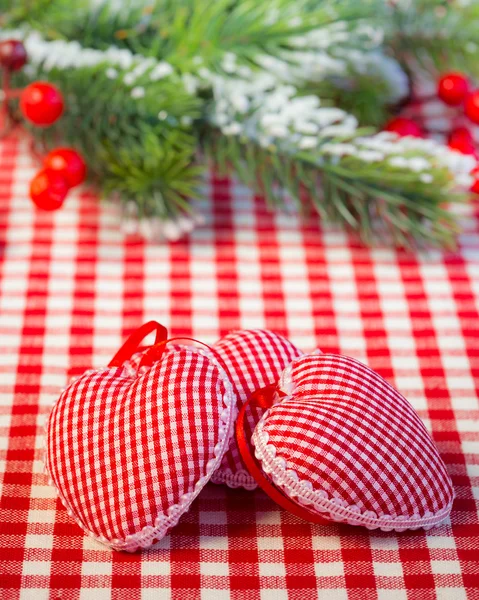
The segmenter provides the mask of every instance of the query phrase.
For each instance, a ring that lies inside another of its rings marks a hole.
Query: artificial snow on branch
[[[395,105],[409,94],[407,51],[403,54],[407,8],[404,3],[334,1],[280,0],[262,4],[252,0],[182,0],[174,5],[164,0],[123,5],[111,1],[70,3],[65,0],[53,0],[37,10],[21,0],[3,19],[16,29],[0,31],[1,38],[23,38],[30,64],[17,76],[19,83],[44,78],[56,84],[68,98],[67,110],[59,123],[44,131],[31,130],[48,147],[60,140],[79,148],[87,159],[95,183],[106,195],[121,198],[131,227],[131,218],[145,221],[142,232],[174,238],[192,227],[189,199],[198,195],[205,158],[225,168],[233,168],[243,181],[262,192],[272,207],[281,208],[286,193],[302,208],[312,205],[323,218],[352,228],[369,244],[383,238],[398,244],[452,244],[457,229],[454,214],[444,207],[464,198],[461,192],[468,188],[473,160],[435,142],[377,131]],[[426,21],[440,3],[433,0],[419,0],[410,10]],[[413,27],[415,54],[427,53],[435,34],[429,33],[423,47]],[[443,40],[449,21],[457,32],[458,20],[450,15],[447,7],[447,21],[436,29]]]

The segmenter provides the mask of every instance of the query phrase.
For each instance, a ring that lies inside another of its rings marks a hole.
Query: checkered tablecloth
[[[365,249],[342,231],[322,228],[316,218],[305,224],[295,215],[273,215],[245,187],[211,176],[206,185],[209,199],[201,208],[207,222],[185,240],[160,246],[122,235],[116,209],[86,192],[72,193],[63,209],[53,214],[34,211],[28,197],[28,183],[36,168],[23,137],[0,141],[0,598],[4,600],[85,599],[266,600],[370,600],[471,600],[479,598],[479,316],[479,212],[473,204],[464,209],[464,230],[457,253],[432,252],[422,256],[389,249]],[[232,490],[210,484],[174,530],[150,552],[131,555],[109,551],[84,536],[55,497],[44,476],[42,461],[43,426],[51,404],[71,376],[106,364],[126,334],[147,319],[160,320],[175,335],[187,334],[210,343],[233,328],[267,327],[284,334],[305,351],[317,347],[359,358],[381,373],[407,396],[430,429],[452,477],[457,495],[450,522],[428,532],[384,533],[340,525],[311,525],[281,511],[263,493]]]

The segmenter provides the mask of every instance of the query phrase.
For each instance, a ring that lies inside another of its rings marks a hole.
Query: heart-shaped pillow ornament
[[[146,324],[131,336],[107,368],[86,373],[68,386],[55,404],[48,420],[45,466],[61,500],[74,520],[91,536],[111,548],[130,551],[147,547],[164,536],[179,520],[218,467],[229,445],[236,413],[236,399],[228,376],[208,351],[197,348],[175,346],[165,351],[166,330],[154,322]],[[157,330],[157,342],[154,353],[143,353],[140,360],[129,360],[141,339],[152,330]]]
[[[209,356],[220,364],[228,375],[233,386],[239,410],[256,390],[270,385],[275,386],[284,369],[295,359],[303,355],[302,351],[297,348],[287,339],[272,331],[256,329],[232,331],[211,346],[204,345],[209,351]],[[230,446],[219,467],[212,476],[211,481],[217,484],[225,484],[233,488],[241,487],[250,490],[257,487],[256,481],[245,468],[238,449],[235,436],[232,436]],[[261,406],[251,404],[246,408],[245,424],[248,441],[265,410]],[[143,349],[123,363],[124,369],[136,372],[147,349]],[[165,352],[182,347],[189,338],[175,340],[175,345],[168,346]]]
[[[275,385],[284,369],[295,359],[304,354],[288,340],[282,336],[273,332],[265,330],[240,330],[231,332],[213,345],[212,349],[218,360],[230,377],[237,397],[237,406],[239,410],[256,390],[269,385]],[[218,484],[225,484],[233,488],[242,487],[249,490],[257,487],[256,481],[245,468],[239,452],[235,437],[233,437],[230,446],[223,459],[220,466],[213,475],[211,481]],[[264,411],[261,407],[250,404],[246,410],[244,426],[247,439],[250,440],[253,432]]]
[[[434,442],[416,412],[406,399],[379,375],[355,359],[342,356],[320,354],[303,356],[290,364],[282,374],[275,395],[271,396],[272,406],[265,412],[255,428],[252,438],[257,462],[248,453],[248,446],[241,444],[243,411],[238,415],[237,434],[242,454],[261,485],[276,501],[299,516],[315,522],[332,520],[384,531],[429,528],[444,521],[451,511],[454,495],[452,483]]]

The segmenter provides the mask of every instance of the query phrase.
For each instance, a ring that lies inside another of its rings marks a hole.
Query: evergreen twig
[[[214,76],[233,79],[244,70],[257,76],[270,74],[265,57],[287,67],[285,76],[278,72],[276,86],[294,86],[296,97],[320,96],[322,107],[338,107],[357,117],[361,125],[380,127],[403,90],[394,90],[389,68],[405,77],[397,63],[384,57],[385,51],[410,70],[411,57],[428,67],[462,66],[478,74],[476,41],[479,19],[479,5],[433,0],[385,3],[380,0],[272,0],[266,3],[253,0],[158,0],[124,3],[59,0],[0,0],[1,26],[37,30],[54,45],[56,40],[77,40],[83,49],[130,51],[136,55],[131,68],[111,64],[106,51],[104,61],[67,69],[49,65],[48,58],[32,63],[15,78],[18,86],[42,77],[58,84],[66,98],[66,111],[60,122],[47,130],[30,129],[48,148],[61,141],[79,148],[87,159],[90,173],[105,194],[117,193],[124,203],[135,204],[137,216],[169,219],[189,209],[188,198],[196,194],[203,166],[197,161],[198,147],[224,169],[234,169],[242,181],[262,192],[271,208],[283,207],[286,192],[300,209],[314,208],[324,219],[347,226],[370,245],[381,238],[402,245],[452,245],[457,228],[454,216],[444,206],[464,199],[455,188],[454,171],[429,154],[430,169],[427,175],[385,159],[361,160],[360,155],[331,155],[324,148],[352,141],[362,133],[358,128],[353,135],[317,135],[317,147],[302,147],[298,135],[290,144],[270,143],[246,133],[248,120],[260,109],[260,95],[252,100],[253,107],[233,116],[246,128],[238,135],[226,134],[218,121],[220,98],[214,85]],[[301,70],[305,52],[324,69],[312,74]],[[172,67],[172,73],[155,79],[149,76],[162,60]],[[145,57],[150,65],[129,80],[129,72]],[[384,58],[383,70],[368,67],[379,54]],[[316,46],[303,48],[299,41],[308,42],[316,34]],[[405,161],[422,153],[404,150]]]

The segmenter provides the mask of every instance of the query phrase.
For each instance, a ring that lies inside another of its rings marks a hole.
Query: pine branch
[[[49,39],[79,40],[84,47],[106,50],[113,44],[143,56],[166,60],[179,72],[195,76],[207,69],[228,75],[233,71],[230,57],[234,56],[234,68],[264,69],[263,57],[278,57],[282,62],[298,63],[295,78],[304,80],[295,82],[300,89],[316,91],[358,117],[364,124],[377,125],[385,115],[388,106],[404,94],[404,85],[399,82],[399,93],[391,87],[387,74],[397,71],[389,58],[389,64],[372,63],[367,72],[362,71],[369,61],[370,50],[378,46],[377,33],[382,23],[381,1],[374,0],[358,3],[351,0],[322,0],[315,2],[308,0],[276,0],[266,3],[249,0],[222,0],[214,3],[209,0],[158,0],[152,4],[145,2],[130,2],[120,7],[106,0],[92,6],[85,0],[73,5],[67,0],[40,0],[41,11],[31,6],[30,0],[20,0],[11,17],[12,24],[28,25],[40,31]],[[313,71],[304,70],[304,53],[310,53],[309,61],[313,66]]]
[[[139,219],[154,217],[164,220],[170,219],[182,212],[190,212],[189,198],[197,196],[203,168],[194,165],[190,147],[179,148],[174,134],[162,139],[149,131],[145,131],[141,144],[131,148],[117,148],[110,143],[105,145],[100,155],[100,159],[104,165],[105,172],[102,184],[102,190],[106,196],[117,195],[125,204],[135,207],[134,214]]]
[[[413,2],[389,4],[385,15],[385,46],[397,59],[406,64],[410,64],[412,59],[430,71],[432,66],[439,72],[455,69],[463,71],[474,77],[479,77],[479,47],[478,43],[479,19],[479,3],[469,2],[434,0],[416,0]]]
[[[323,28],[340,21],[354,28],[361,19],[373,17],[377,12],[378,0],[365,0],[360,3],[349,0],[319,0],[313,3],[308,0],[272,0],[266,3],[253,0],[157,0],[153,3],[141,2],[127,2],[121,7],[107,0],[92,5],[86,0],[73,4],[67,0],[40,0],[37,5],[29,0],[19,0],[4,26],[12,27],[28,25],[50,39],[78,40],[85,46],[104,50],[113,44],[139,54],[169,61],[180,71],[192,73],[200,67],[196,58],[201,57],[201,65],[218,69],[225,53],[234,52],[240,61],[251,62],[261,53],[276,55],[281,49],[290,48],[293,38],[319,28]]]
[[[338,161],[331,157],[320,157],[309,152],[299,152],[295,155],[291,155],[273,146],[265,148],[241,136],[223,136],[213,129],[206,132],[203,141],[203,147],[206,154],[223,173],[236,172],[241,181],[264,195],[271,209],[284,208],[288,196],[303,213],[312,207],[325,222],[339,224],[356,233],[365,244],[374,245],[384,242],[406,247],[417,246],[453,246],[458,227],[454,213],[445,209],[446,205],[464,202],[464,196],[455,192],[449,171],[438,166],[432,170],[433,183],[426,183],[419,174],[403,168],[395,168],[385,162],[368,164],[354,157],[343,157]]]
[[[285,190],[301,209],[310,204],[324,219],[348,226],[369,244],[383,238],[401,245],[422,244],[451,245],[456,229],[455,218],[444,209],[446,203],[461,201],[455,190],[456,184],[468,185],[470,166],[465,157],[453,156],[434,142],[385,139],[379,135],[364,137],[357,123],[378,124],[389,109],[407,90],[404,73],[396,61],[381,54],[381,29],[386,28],[388,48],[394,48],[406,65],[412,52],[441,61],[444,41],[451,32],[468,40],[472,32],[460,33],[461,19],[448,14],[447,27],[422,31],[437,11],[438,0],[421,0],[417,7],[392,9],[383,3],[346,0],[275,0],[266,4],[251,0],[159,0],[150,6],[138,2],[116,7],[108,0],[92,9],[89,0],[81,0],[73,7],[68,0],[19,0],[4,18],[4,23],[38,27],[51,42],[32,37],[29,66],[19,76],[18,83],[44,77],[57,84],[66,96],[67,111],[59,123],[47,131],[31,130],[47,144],[69,143],[81,149],[89,162],[90,172],[106,194],[116,193],[138,216],[168,219],[188,209],[187,197],[195,194],[201,170],[195,163],[197,144],[201,141],[208,156],[236,170],[242,180],[263,192],[272,207],[282,206]],[[304,188],[308,191],[309,203],[304,201]]]
[[[135,202],[138,206],[138,215],[166,218],[188,209],[187,198],[194,195],[194,188],[199,182],[199,170],[194,164],[197,145],[191,124],[200,114],[201,100],[186,91],[183,82],[166,63],[137,61],[133,56],[130,68],[123,68],[118,64],[128,57],[120,54],[113,66],[105,59],[90,66],[70,67],[69,57],[72,49],[68,43],[56,48],[35,38],[26,45],[36,44],[38,48],[37,57],[45,56],[36,62],[31,60],[27,69],[15,74],[13,84],[21,87],[33,79],[47,79],[61,89],[65,99],[65,112],[57,123],[46,129],[25,125],[46,149],[62,144],[69,144],[81,151],[87,163],[91,180],[106,194],[114,191],[126,202]],[[73,61],[94,63],[91,53],[84,56],[73,48]]]

